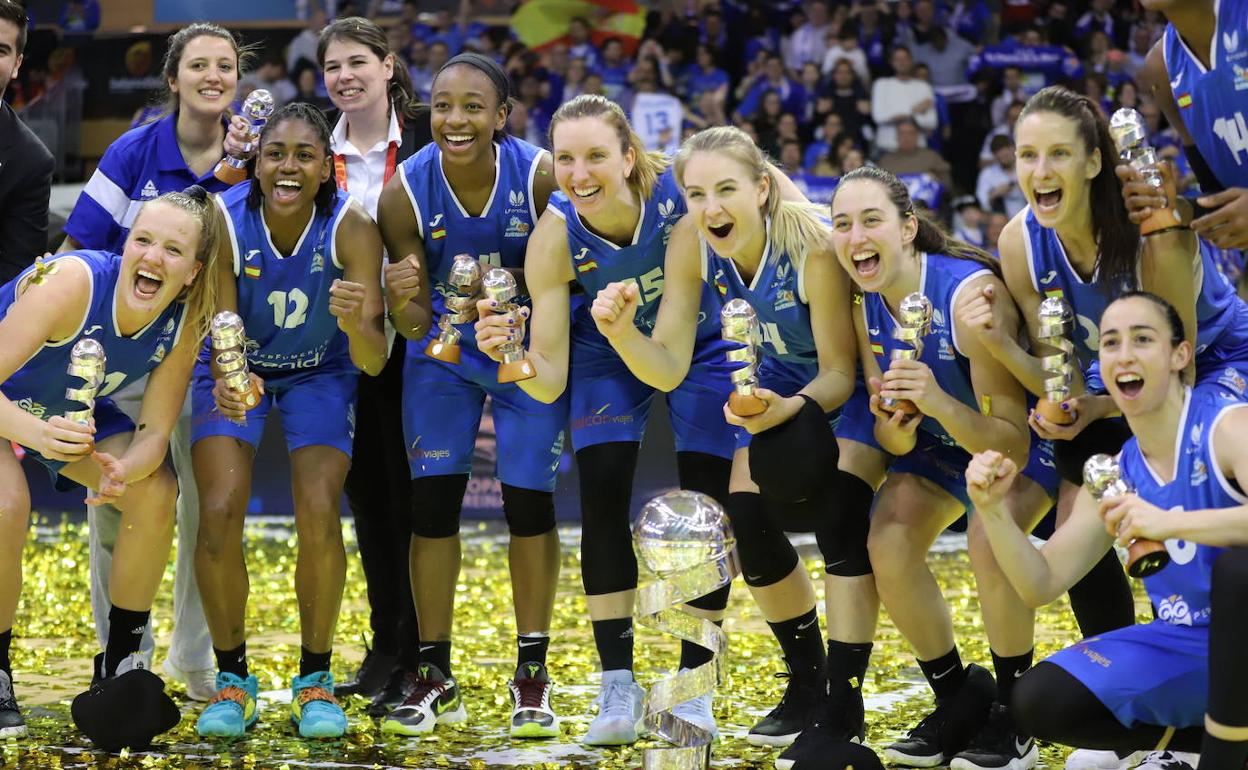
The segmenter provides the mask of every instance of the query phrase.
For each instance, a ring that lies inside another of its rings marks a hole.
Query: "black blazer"
[[[430,117],[431,111],[428,105],[421,104],[416,109],[416,114],[414,118],[403,117],[402,126],[402,140],[396,156],[399,163],[413,155],[427,144],[433,141],[431,132]],[[328,124],[332,130],[337,124],[341,116],[340,111],[334,107],[325,111]]]
[[[47,251],[50,186],[55,165],[53,156],[43,143],[17,116],[8,104],[0,99],[0,285],[8,282]]]

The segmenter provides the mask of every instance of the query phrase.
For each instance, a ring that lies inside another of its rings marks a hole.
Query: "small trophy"
[[[1062,403],[1070,397],[1073,368],[1071,364],[1074,354],[1074,347],[1069,337],[1073,330],[1074,318],[1072,309],[1062,297],[1052,296],[1042,301],[1038,314],[1039,318],[1038,341],[1057,349],[1058,353],[1041,357],[1041,367],[1052,376],[1044,380],[1045,398],[1038,400],[1036,411],[1049,422],[1059,425],[1069,425],[1075,421],[1076,415],[1061,408]]]
[[[518,292],[514,275],[502,268],[493,268],[487,272],[482,280],[482,287],[485,297],[496,303],[494,313],[499,314],[519,314],[520,305],[514,301]],[[499,350],[503,357],[503,362],[499,364],[498,383],[509,383],[531,378],[536,374],[532,364],[526,359],[522,341],[512,341],[500,346]]]
[[[637,589],[637,623],[711,650],[711,661],[653,683],[645,697],[643,722],[646,728],[671,746],[644,750],[642,770],[703,770],[708,767],[713,736],[709,731],[677,716],[671,709],[693,698],[713,693],[722,676],[728,637],[720,627],[687,611],[684,604],[731,582],[739,570],[732,527],[722,507],[713,498],[697,492],[676,490],[655,498],[643,507],[632,530],[637,557],[657,579]]]
[[[1181,216],[1174,206],[1177,199],[1174,181],[1164,164],[1160,164],[1155,149],[1147,144],[1147,126],[1142,116],[1136,110],[1124,107],[1116,110],[1110,120],[1110,132],[1123,160],[1137,170],[1148,184],[1160,190],[1165,195],[1167,208],[1155,211],[1140,225],[1140,232],[1142,236],[1161,232],[1182,226]]]
[[[248,177],[246,168],[249,156],[255,148],[254,144],[258,139],[261,130],[275,110],[274,100],[270,92],[264,89],[256,89],[249,94],[242,105],[240,113],[249,121],[248,139],[242,150],[242,157],[228,155],[218,162],[213,172],[215,178],[229,185],[236,185]]]
[[[63,414],[64,418],[84,425],[88,424],[93,414],[96,395],[104,381],[106,368],[106,356],[102,345],[96,339],[84,338],[77,341],[72,348],[67,372],[70,377],[80,378],[84,381],[81,387],[67,387],[64,395],[68,400],[83,404],[84,409],[67,411]]]
[[[259,393],[249,375],[249,369],[245,353],[246,339],[241,317],[231,311],[222,311],[213,316],[210,335],[217,368],[225,382],[227,388],[236,393],[243,394],[243,402],[247,409],[253,408],[259,404]]]
[[[446,283],[456,292],[454,296],[445,297],[446,311],[439,320],[439,335],[426,346],[425,355],[456,366],[460,363],[460,346],[461,333],[453,324],[470,323],[477,319],[476,303],[481,291],[482,273],[479,261],[465,253],[454,257]]]
[[[1106,454],[1097,454],[1088,458],[1084,465],[1083,473],[1085,485],[1098,502],[1105,497],[1114,497],[1132,493],[1136,490],[1122,477],[1118,460]],[[1126,571],[1131,577],[1142,578],[1152,575],[1170,563],[1170,556],[1162,542],[1136,538],[1127,547]]]
[[[930,332],[930,327],[933,310],[930,300],[920,292],[914,292],[903,298],[898,308],[897,325],[893,331],[893,338],[907,344],[910,348],[899,348],[892,351],[890,360],[913,360],[919,357],[923,349],[922,336]],[[881,408],[887,411],[901,411],[908,415],[917,413],[918,409],[911,401],[885,398],[880,401]]]
[[[767,404],[754,393],[759,386],[757,375],[758,357],[757,353],[760,335],[756,311],[744,299],[736,298],[727,303],[721,311],[722,340],[743,345],[728,351],[726,355],[728,361],[744,363],[730,374],[734,389],[728,400],[729,410],[741,417],[750,417],[766,411]]]

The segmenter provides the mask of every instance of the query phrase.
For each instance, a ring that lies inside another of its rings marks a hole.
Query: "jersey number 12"
[[[305,323],[309,300],[308,296],[300,289],[294,288],[289,293],[279,290],[271,291],[266,300],[273,308],[275,326],[280,329],[293,329]]]

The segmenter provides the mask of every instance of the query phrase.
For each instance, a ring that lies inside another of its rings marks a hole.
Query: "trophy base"
[[[729,395],[728,404],[729,408],[732,413],[740,417],[750,417],[763,413],[767,408],[767,403],[756,396],[751,394],[747,395],[734,392]]]
[[[261,400],[261,396],[258,388],[255,383],[251,383],[246,393],[242,399],[246,409],[250,410],[258,406]]]
[[[535,376],[536,372],[531,362],[526,359],[522,359],[518,361],[500,363],[498,371],[497,381],[502,384],[515,382],[529,379]]]
[[[229,164],[223,158],[216,166],[213,171],[213,176],[221,182],[231,185],[235,185],[245,180],[248,176],[246,167],[241,168],[237,168]]]
[[[907,416],[911,416],[919,413],[919,409],[912,401],[906,400],[902,400],[892,403],[887,403],[881,399],[880,408],[887,412],[901,412]]]
[[[1163,543],[1151,540],[1141,539],[1136,539],[1128,546],[1128,556],[1126,564],[1126,571],[1132,578],[1143,578],[1154,574],[1169,564],[1170,556]]]
[[[459,346],[442,342],[436,338],[425,348],[425,354],[430,357],[452,365],[459,365],[461,361],[461,351]]]
[[[1075,422],[1077,416],[1072,412],[1066,411],[1061,408],[1061,402],[1051,400],[1046,398],[1042,398],[1037,403],[1035,408],[1037,413],[1050,423],[1058,425],[1069,425]]]

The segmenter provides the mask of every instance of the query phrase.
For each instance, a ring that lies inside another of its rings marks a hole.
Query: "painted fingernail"
[[[1062,404],[1061,402],[1061,409],[1064,411],[1069,411],[1070,407],[1067,403],[1063,402]]]

